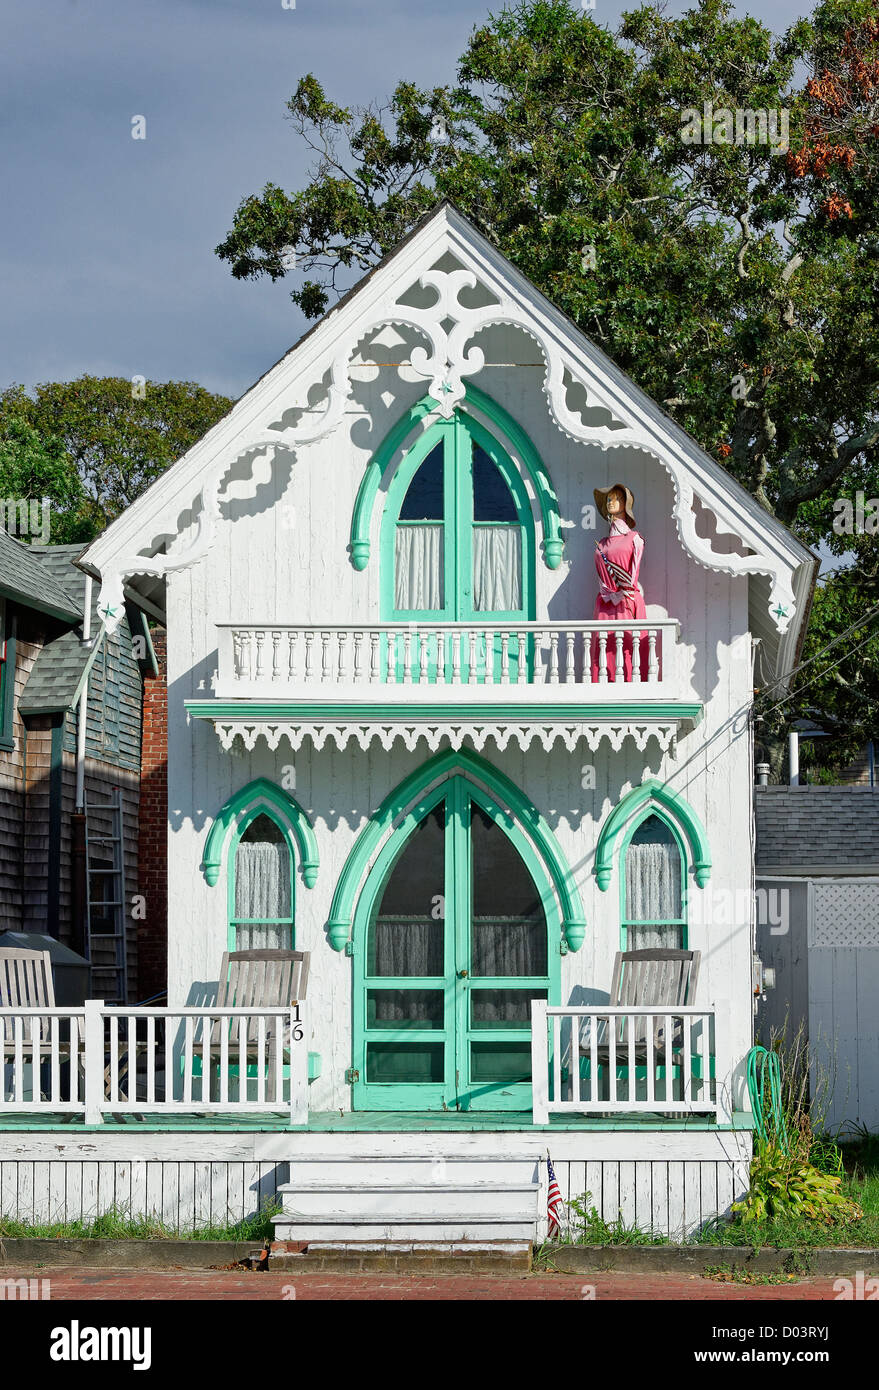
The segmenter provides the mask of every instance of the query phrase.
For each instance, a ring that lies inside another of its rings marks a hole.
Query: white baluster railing
[[[718,1055],[714,1010],[686,1006],[552,1007],[536,999],[532,1003],[532,1073],[534,1124],[548,1124],[550,1114],[693,1113],[718,1114]]]
[[[626,687],[641,686],[645,696],[671,692],[677,667],[678,624],[674,619],[546,623],[490,623],[334,625],[306,626],[219,624],[219,676],[216,693],[221,697],[295,693],[306,699],[316,691],[355,694],[369,686],[437,687],[504,688],[546,686],[548,699],[564,701],[576,690],[578,699],[607,699],[601,688],[613,684],[615,699]]]
[[[175,1009],[107,1006],[101,1001],[89,1000],[80,1008],[0,1008],[0,1114],[79,1114],[87,1123],[100,1124],[106,1113],[160,1114],[283,1113],[294,1126],[307,1123],[307,1052],[302,1005],[235,1008],[208,1007]]]
[[[83,1008],[0,1008],[0,1114],[47,1111],[80,1112],[84,1111],[83,1064],[85,1013]]]

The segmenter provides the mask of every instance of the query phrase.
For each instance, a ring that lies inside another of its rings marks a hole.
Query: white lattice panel
[[[824,948],[879,947],[879,878],[860,881],[815,882],[813,890],[813,910],[809,927],[808,941],[809,947]]]

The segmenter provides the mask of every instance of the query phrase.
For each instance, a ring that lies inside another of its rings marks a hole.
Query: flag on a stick
[[[548,1193],[547,1215],[548,1219],[548,1235],[550,1239],[560,1234],[563,1203],[549,1153],[547,1151]]]

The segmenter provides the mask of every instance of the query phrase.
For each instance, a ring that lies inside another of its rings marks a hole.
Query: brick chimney
[[[168,831],[166,634],[164,628],[153,628],[151,634],[159,671],[158,675],[144,680],[138,859],[138,892],[145,899],[145,916],[137,923],[138,998],[145,999],[167,988],[167,837]]]

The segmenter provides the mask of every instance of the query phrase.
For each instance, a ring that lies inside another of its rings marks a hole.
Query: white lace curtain
[[[482,612],[517,612],[521,606],[521,530],[519,526],[475,525],[473,529],[473,593],[475,610]]]
[[[291,890],[288,848],[284,842],[241,841],[238,845],[235,868],[235,910],[237,919],[279,920],[291,918]]]
[[[672,840],[662,839],[643,843],[633,842],[628,847],[625,866],[626,894],[627,941],[629,949],[678,948],[682,943],[680,926],[636,926],[632,922],[670,922],[682,917],[680,851]]]
[[[439,611],[444,607],[443,528],[441,524],[419,523],[397,526],[395,541],[395,608],[400,611],[421,612]],[[517,612],[521,606],[521,528],[517,525],[475,525],[473,529],[473,600],[475,612]]]
[[[439,524],[415,524],[397,526],[395,541],[395,609],[405,611],[438,611],[444,607],[443,526]]]
[[[439,921],[378,920],[375,925],[375,975],[383,977],[441,976],[444,970],[443,955],[443,922]]]

